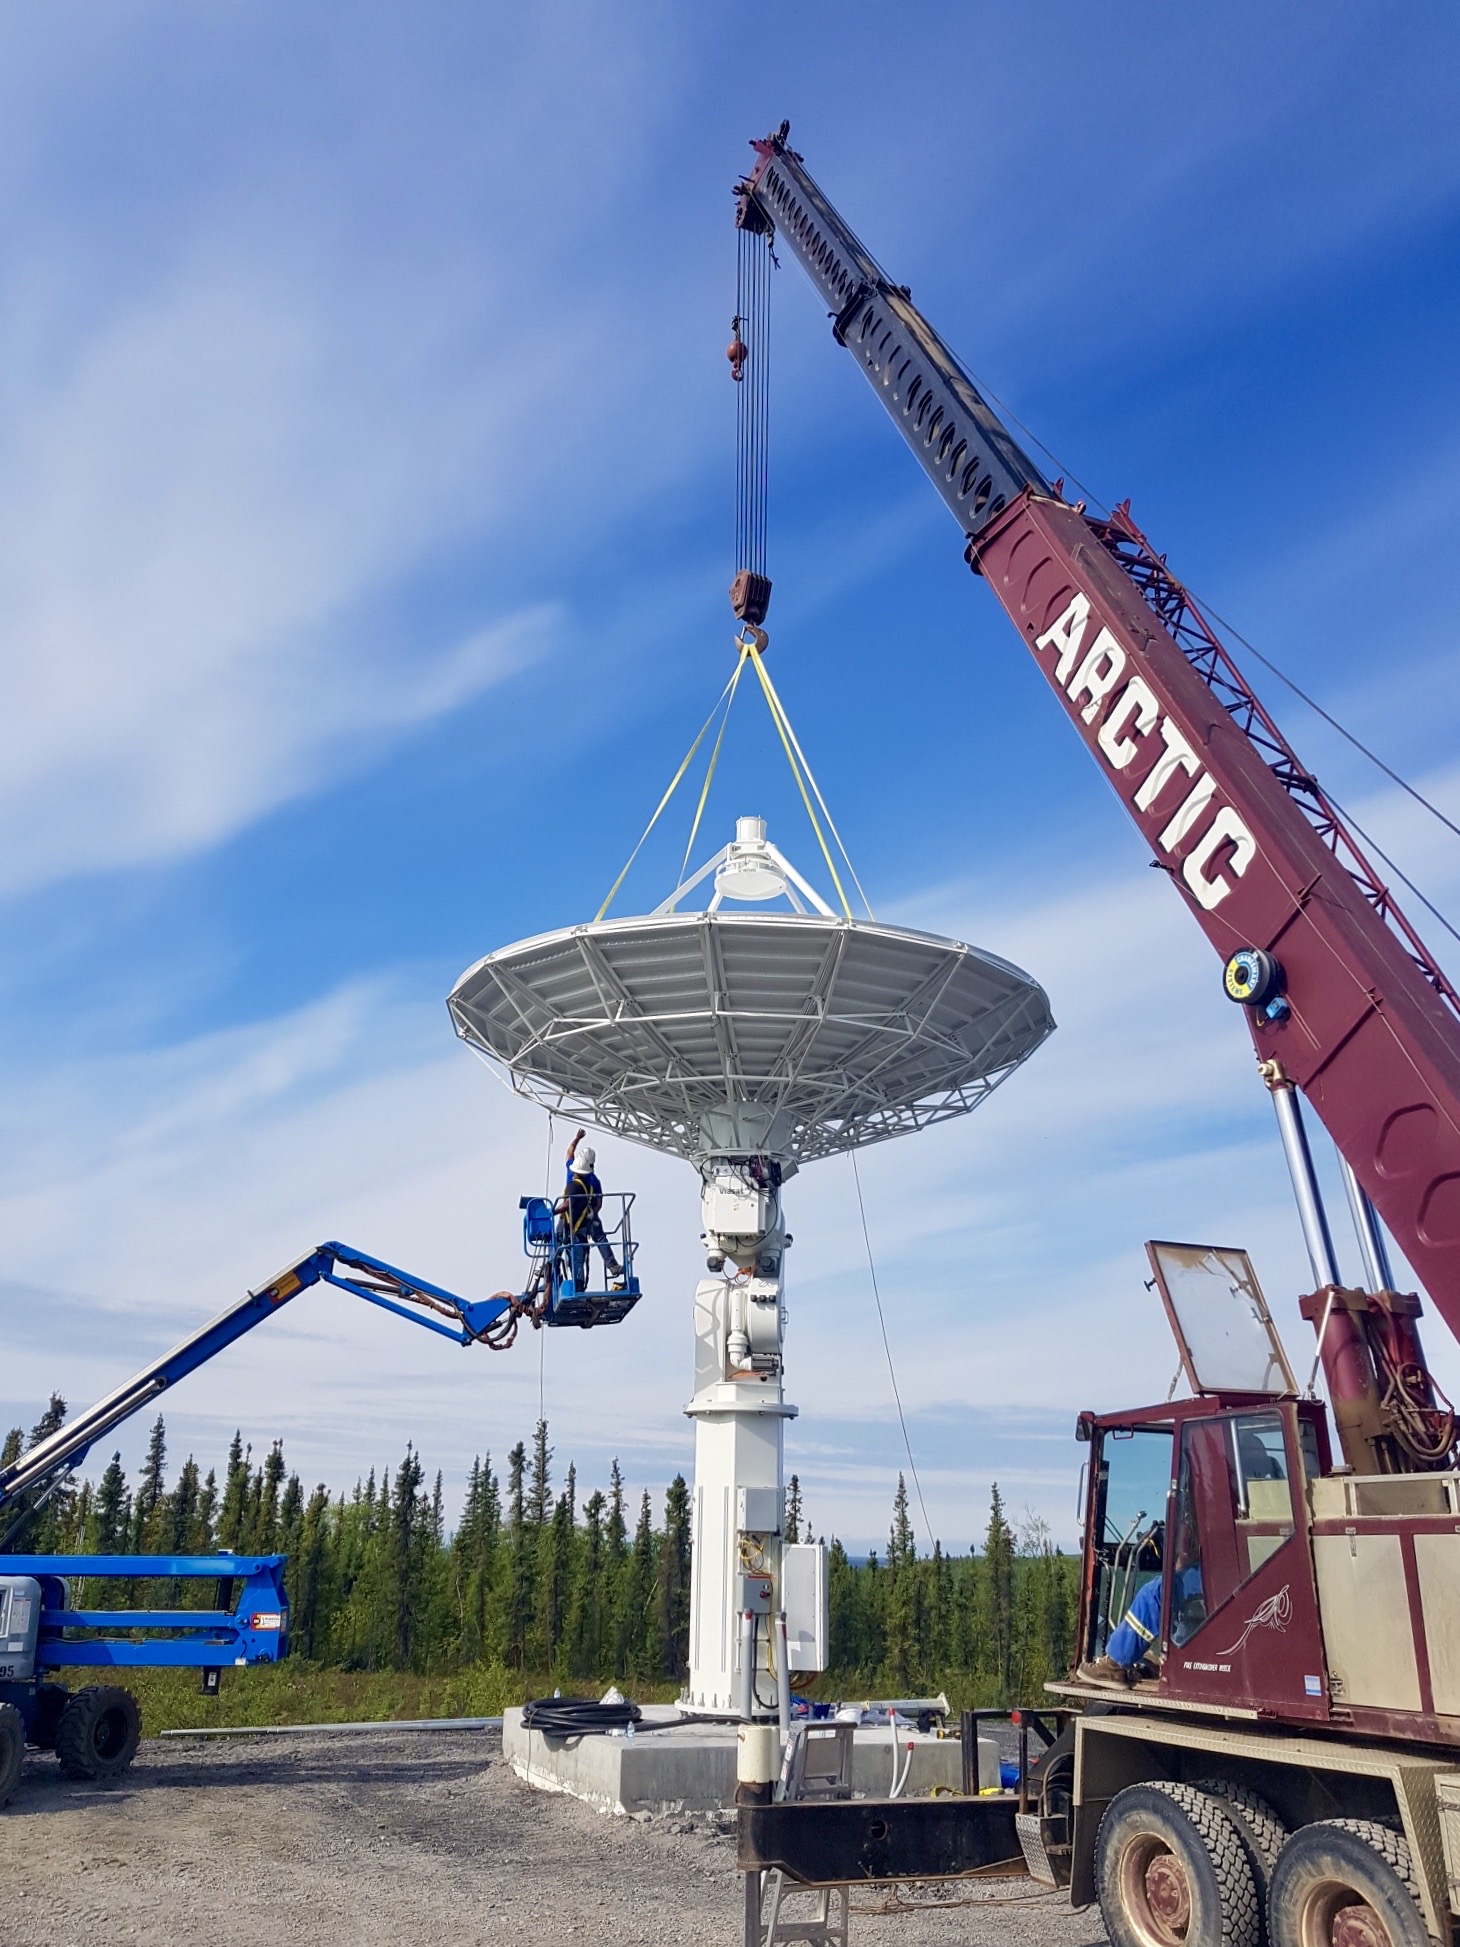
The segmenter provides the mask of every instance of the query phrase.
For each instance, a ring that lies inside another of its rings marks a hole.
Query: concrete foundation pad
[[[626,1814],[706,1811],[733,1807],[736,1777],[737,1736],[735,1724],[681,1718],[673,1706],[645,1706],[643,1726],[633,1735],[596,1735],[559,1741],[522,1727],[520,1708],[506,1710],[503,1723],[503,1752],[518,1777],[534,1789],[571,1794],[605,1813]],[[960,1791],[962,1772],[960,1741],[905,1731],[899,1734],[900,1764],[906,1763],[909,1739],[914,1747],[903,1792],[912,1796],[938,1789]],[[892,1783],[892,1750],[886,1726],[859,1728],[854,1737],[853,1789],[857,1796],[886,1797]],[[998,1786],[998,1749],[992,1739],[979,1738],[981,1785]],[[650,1723],[669,1727],[649,1731]]]

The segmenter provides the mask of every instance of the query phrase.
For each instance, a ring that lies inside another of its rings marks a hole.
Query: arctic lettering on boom
[[[1116,772],[1128,770],[1152,732],[1158,731],[1161,748],[1133,795],[1136,810],[1153,813],[1172,781],[1191,782],[1179,804],[1159,807],[1167,820],[1157,839],[1162,851],[1173,852],[1197,829],[1217,796],[1217,785],[1186,736],[1169,716],[1163,716],[1156,696],[1141,676],[1133,674],[1119,687],[1127,669],[1127,653],[1107,627],[1101,625],[1088,651],[1081,656],[1092,610],[1088,596],[1078,591],[1062,613],[1034,643],[1037,652],[1056,650],[1052,677],[1083,724],[1094,725],[1108,699],[1114,698],[1096,732],[1095,743],[1105,763]],[[1212,820],[1182,865],[1181,880],[1203,909],[1213,911],[1232,890],[1232,877],[1241,878],[1256,853],[1256,842],[1244,821],[1229,805],[1219,805]],[[1211,869],[1219,853],[1226,850],[1225,872]]]

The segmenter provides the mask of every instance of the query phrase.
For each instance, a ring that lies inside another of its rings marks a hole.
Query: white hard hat
[[[596,1161],[596,1150],[590,1145],[584,1144],[579,1146],[575,1154],[575,1167],[584,1172],[592,1172]]]

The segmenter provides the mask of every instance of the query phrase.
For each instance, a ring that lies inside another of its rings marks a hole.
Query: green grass
[[[368,1672],[326,1668],[289,1658],[282,1663],[224,1670],[220,1695],[210,1698],[199,1694],[199,1673],[189,1670],[77,1668],[58,1673],[73,1690],[89,1683],[118,1683],[134,1692],[142,1706],[144,1734],[187,1728],[501,1715],[504,1708],[553,1692],[554,1678],[486,1664],[432,1677],[390,1671]],[[673,1701],[678,1685],[627,1684],[620,1686],[640,1703]],[[599,1695],[608,1686],[606,1681],[573,1686],[586,1695]]]

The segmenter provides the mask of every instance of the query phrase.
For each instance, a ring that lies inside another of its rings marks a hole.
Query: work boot
[[[1082,1680],[1099,1684],[1129,1687],[1132,1681],[1132,1673],[1123,1666],[1116,1663],[1108,1656],[1103,1655],[1098,1658],[1081,1664],[1077,1672],[1078,1677]]]

